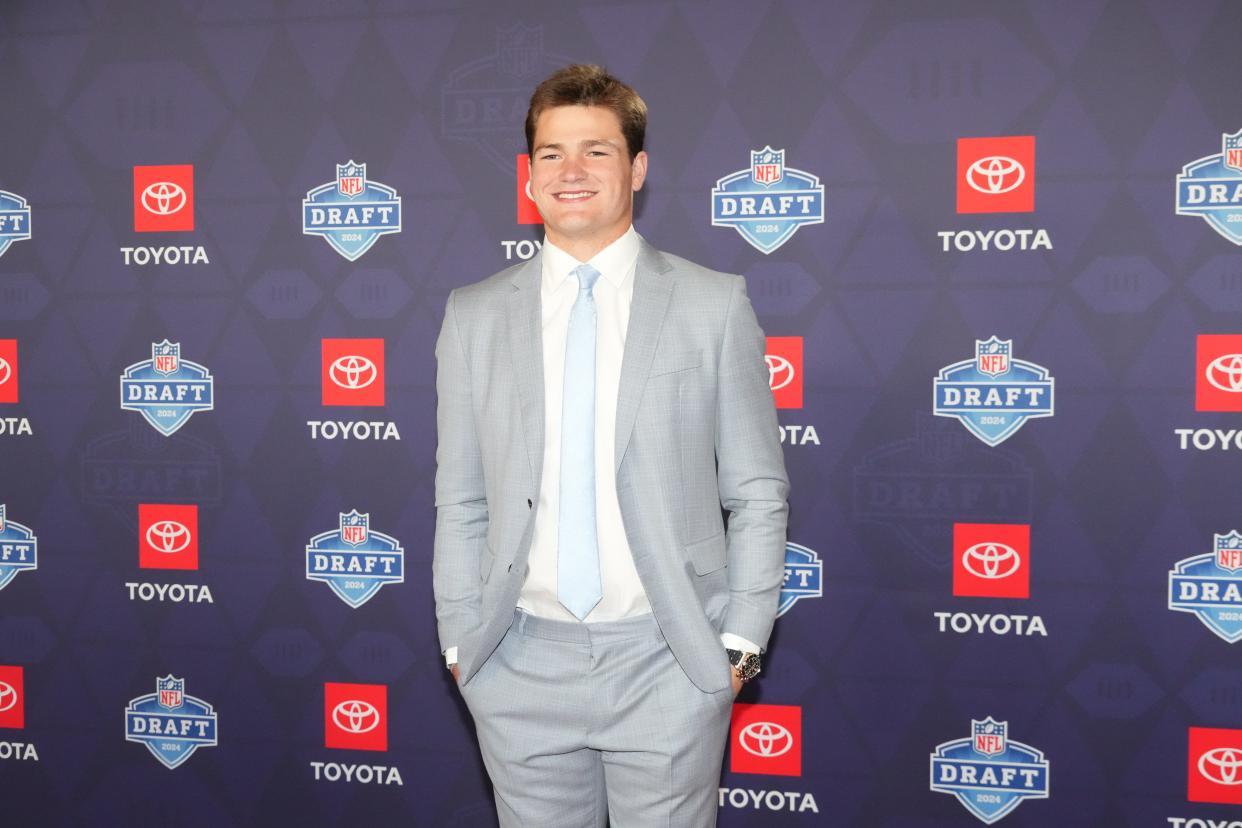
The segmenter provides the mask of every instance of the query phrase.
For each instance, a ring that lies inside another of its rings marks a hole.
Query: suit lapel
[[[672,293],[671,265],[647,242],[643,240],[635,270],[635,281],[621,370],[616,417],[615,472],[619,469],[631,436],[643,390],[648,377],[660,333]]]
[[[511,280],[515,290],[508,296],[508,339],[520,404],[523,431],[533,482],[536,489],[540,484],[544,445],[544,412],[545,406],[543,373],[541,300],[542,254],[538,254],[516,271]]]

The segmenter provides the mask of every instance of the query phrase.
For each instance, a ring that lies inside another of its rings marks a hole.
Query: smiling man
[[[715,824],[718,780],[732,701],[744,681],[755,678],[774,621],[783,573],[788,488],[761,332],[739,276],[719,274],[653,248],[632,228],[633,199],[647,177],[646,106],[635,91],[594,65],[560,69],[535,89],[526,121],[531,194],[544,220],[546,239],[539,257],[451,293],[437,347],[438,428],[434,586],[441,647],[475,724],[502,826],[709,826]]]

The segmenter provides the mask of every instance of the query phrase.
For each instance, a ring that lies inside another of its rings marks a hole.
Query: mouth
[[[557,201],[566,203],[583,201],[588,199],[595,195],[596,191],[582,190],[576,190],[574,191],[565,191],[553,194],[553,196]]]

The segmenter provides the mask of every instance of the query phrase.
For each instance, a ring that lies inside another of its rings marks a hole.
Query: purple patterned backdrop
[[[1233,180],[1227,136],[1242,127],[1234,79],[1242,73],[1242,7],[1226,0],[1027,0],[1004,3],[811,0],[556,3],[219,0],[14,0],[0,13],[0,586],[0,781],[6,825],[494,825],[495,816],[469,718],[437,651],[430,577],[434,459],[434,341],[448,291],[534,254],[540,227],[516,222],[515,169],[526,99],[537,80],[567,61],[601,62],[637,88],[649,103],[651,174],[635,223],[656,246],[724,271],[743,273],[766,333],[800,339],[801,361],[769,360],[802,388],[802,402],[779,410],[792,482],[788,606],[778,622],[761,680],[743,690],[738,716],[775,725],[760,743],[737,729],[721,776],[721,825],[921,826],[979,825],[969,805],[932,788],[955,739],[977,763],[991,761],[971,722],[1007,722],[1005,737],[1048,761],[1048,797],[982,799],[1012,826],[1242,826],[1242,669],[1233,643],[1242,597],[1216,628],[1170,606],[1170,572],[1191,557],[1210,558],[1187,576],[1238,589],[1226,536],[1242,527],[1238,470],[1242,334],[1241,193],[1204,212],[1177,215],[1178,177],[1191,162],[1220,153],[1215,181]],[[1055,416],[1030,419],[996,445],[933,408],[933,380],[993,336],[1012,343],[1003,360],[1042,367],[1055,381]],[[712,218],[712,189],[767,147],[823,186],[823,223],[805,223],[770,252]],[[212,401],[164,435],[152,423],[185,410],[157,398],[145,415],[117,404],[121,375],[148,359],[152,389],[190,382],[189,362],[210,372]],[[308,192],[346,204],[400,200],[399,233],[340,224],[335,245],[303,229]],[[308,579],[315,537],[362,560],[401,552],[401,580]],[[1016,546],[962,547],[963,525],[1029,526],[1027,597],[995,597]],[[175,196],[135,187],[136,167],[192,164],[193,230],[136,231],[136,222],[186,219]],[[195,506],[196,568],[142,568],[140,554],[182,556],[177,526],[142,519],[142,506]],[[213,746],[171,731],[198,702],[210,706]],[[354,708],[334,707],[327,683],[385,686],[386,705],[353,689]],[[974,158],[960,138],[1033,138]],[[369,346],[336,340],[381,340],[379,361],[337,363]],[[174,373],[151,352],[164,339],[181,346]],[[362,547],[341,518],[353,510],[369,515]],[[347,403],[323,404],[333,365]],[[333,726],[363,741],[327,748]],[[1032,205],[989,209],[1011,191]],[[353,186],[336,166],[366,164]]]

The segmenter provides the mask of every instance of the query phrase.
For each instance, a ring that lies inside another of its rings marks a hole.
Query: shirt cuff
[[[730,633],[721,633],[720,637],[723,644],[726,649],[730,649],[739,650],[746,653],[753,653],[757,654],[761,652],[761,648],[749,640]]]
[[[445,658],[446,666],[450,667],[458,662],[458,647],[454,646],[446,649],[443,654]]]

